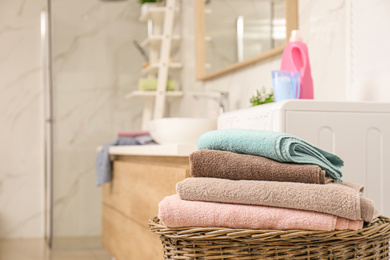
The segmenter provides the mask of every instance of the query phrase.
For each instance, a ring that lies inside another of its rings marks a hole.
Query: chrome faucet
[[[228,102],[229,93],[227,92],[222,91],[218,91],[217,90],[218,94],[195,94],[194,97],[196,99],[205,98],[214,100],[218,102],[218,109],[219,115],[223,114],[224,112],[228,111],[228,105],[227,100]]]
[[[220,92],[219,98],[218,99],[219,109],[219,113],[220,115],[228,111],[228,101],[229,93],[227,92]]]

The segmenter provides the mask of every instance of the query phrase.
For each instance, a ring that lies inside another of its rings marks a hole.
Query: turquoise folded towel
[[[198,150],[204,149],[228,151],[243,154],[262,156],[281,162],[286,162],[317,165],[326,172],[327,176],[341,182],[342,173],[339,169],[345,164],[338,156],[325,151],[307,142],[292,135],[284,133],[257,130],[235,129],[226,129],[207,132],[200,137],[198,144]]]

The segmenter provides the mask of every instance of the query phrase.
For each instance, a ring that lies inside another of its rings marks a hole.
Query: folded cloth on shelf
[[[156,144],[150,136],[151,135],[143,135],[132,138],[126,137],[120,137],[115,140],[105,144],[103,148],[99,151],[96,157],[95,165],[96,169],[96,175],[97,185],[101,185],[108,182],[112,181],[112,165],[110,160],[109,149],[111,146],[130,145],[137,145]]]
[[[164,225],[171,227],[221,227],[234,228],[257,229],[291,230],[290,229],[331,231],[336,230],[357,230],[363,228],[363,221],[359,220],[349,220],[332,215],[307,211],[289,209],[281,208],[243,205],[181,200],[178,195],[173,195],[164,198],[159,204],[159,211],[158,216]]]
[[[133,130],[135,131],[118,131],[117,134],[118,137],[136,137],[145,135],[149,135],[149,132],[147,131],[137,130]]]
[[[143,91],[156,91],[157,89],[158,82],[157,78],[140,78],[138,82],[138,90]],[[175,85],[177,85],[175,80],[168,79],[167,81],[166,90],[169,91],[175,91],[177,86]]]
[[[141,135],[134,137],[139,143],[141,145],[155,145],[157,144],[151,136],[152,135],[147,134],[145,135]]]
[[[331,182],[334,180],[325,176],[325,172],[317,165],[302,164],[282,163],[274,160],[259,156],[240,154],[226,151],[210,150],[200,150],[190,154],[189,158],[190,164],[190,174],[194,177],[208,177],[223,178],[235,180],[260,180],[269,181],[292,182],[311,183],[322,184]]]
[[[176,184],[177,192],[181,199],[186,200],[255,205],[287,208],[311,211],[329,214],[353,220],[363,220],[370,223],[374,217],[374,205],[372,201],[362,196],[363,187],[355,184],[332,183],[328,184],[311,184],[287,182],[256,181],[250,180],[233,180],[213,178],[188,178]]]
[[[291,135],[284,133],[266,131],[242,129],[224,129],[207,132],[201,136],[198,143],[198,150],[204,149],[229,151],[241,154],[246,154],[262,156],[281,162],[289,162],[305,164],[312,164],[317,165],[326,172],[327,176],[341,182],[342,173],[339,169],[343,166],[343,162],[338,156],[325,151],[303,140]]]

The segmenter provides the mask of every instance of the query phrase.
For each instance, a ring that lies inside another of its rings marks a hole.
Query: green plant
[[[250,103],[254,106],[260,105],[268,103],[274,102],[274,97],[272,88],[270,92],[267,92],[266,88],[263,86],[261,90],[255,90],[254,96],[250,99]]]

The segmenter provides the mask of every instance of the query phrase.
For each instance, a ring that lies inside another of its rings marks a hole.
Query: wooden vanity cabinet
[[[103,192],[102,219],[102,244],[110,254],[118,260],[154,260],[163,259],[163,252],[161,243],[157,235],[149,231],[147,224],[150,218],[157,216],[158,210],[158,203],[166,196],[171,195],[176,193],[175,188],[177,182],[189,177],[189,165],[188,156],[139,156],[117,156],[113,163],[113,179],[111,183],[104,184],[102,188]]]

